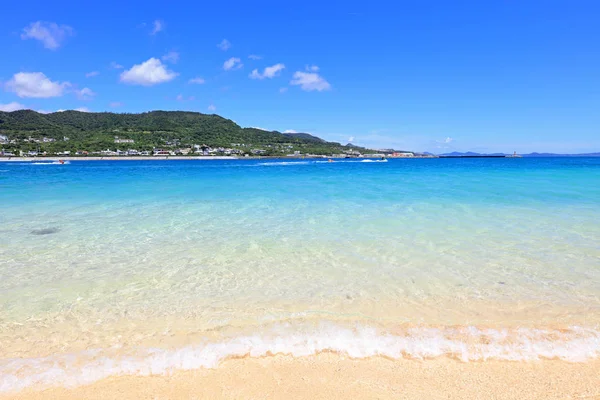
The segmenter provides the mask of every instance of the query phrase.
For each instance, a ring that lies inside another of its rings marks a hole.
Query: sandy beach
[[[493,361],[464,363],[444,358],[432,360],[391,360],[378,357],[369,359],[355,360],[332,353],[322,353],[316,356],[297,358],[279,355],[260,358],[246,358],[225,360],[218,368],[176,372],[169,376],[128,376],[112,377],[90,385],[67,389],[58,388],[41,391],[29,390],[13,395],[0,396],[1,400],[66,399],[297,399],[508,399],[600,399],[600,361],[584,363],[569,363],[551,360],[536,362],[505,362]]]

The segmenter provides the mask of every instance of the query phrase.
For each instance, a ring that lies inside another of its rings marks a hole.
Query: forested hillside
[[[4,143],[3,147],[11,151],[38,149],[49,152],[66,151],[92,151],[129,148],[144,150],[167,146],[185,146],[200,145],[230,147],[236,144],[243,144],[247,147],[264,148],[267,153],[277,153],[300,149],[303,153],[326,154],[342,152],[351,148],[332,142],[327,142],[317,137],[303,133],[288,134],[251,128],[242,128],[232,121],[217,115],[210,115],[193,112],[173,111],[155,111],[137,114],[97,113],[69,111],[41,114],[31,110],[20,110],[12,112],[0,112],[0,134],[7,137],[9,143]],[[115,143],[115,139],[131,139],[133,143]]]

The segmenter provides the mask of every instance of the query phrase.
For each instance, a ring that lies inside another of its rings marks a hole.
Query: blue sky
[[[600,4],[596,1],[504,1],[318,2],[309,0],[295,3],[275,2],[92,2],[56,1],[12,3],[0,16],[0,85],[0,109],[30,108],[47,112],[65,109],[124,112],[160,110],[186,110],[220,114],[242,125],[274,130],[308,132],[339,142],[437,153],[450,151],[511,152],[549,151],[566,153],[600,151]]]

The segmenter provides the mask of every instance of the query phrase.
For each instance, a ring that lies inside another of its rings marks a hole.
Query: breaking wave
[[[301,357],[313,355],[326,351],[342,354],[357,359],[381,356],[393,359],[428,359],[442,357],[450,357],[464,362],[492,360],[517,361],[528,361],[544,359],[557,359],[570,362],[583,362],[600,357],[600,331],[581,327],[573,327],[566,330],[550,329],[482,329],[474,327],[442,328],[411,328],[395,334],[363,326],[347,328],[326,323],[307,331],[300,331],[289,325],[272,328],[268,333],[233,337],[217,342],[208,342],[177,349],[146,348],[133,352],[124,352],[117,349],[90,350],[75,354],[57,355],[40,358],[24,358],[0,360],[0,392],[14,392],[30,387],[64,386],[69,387],[91,383],[110,376],[121,375],[147,375],[166,374],[176,370],[189,370],[201,368],[215,368],[225,359],[236,357],[261,357],[279,354]]]

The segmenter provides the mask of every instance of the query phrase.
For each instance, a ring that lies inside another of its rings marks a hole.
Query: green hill
[[[189,147],[193,145],[205,145],[213,147],[231,147],[237,144],[246,149],[256,148],[265,150],[266,154],[277,155],[298,151],[303,153],[322,154],[340,153],[351,148],[334,142],[329,142],[306,133],[282,133],[251,128],[243,128],[232,121],[217,115],[210,115],[193,112],[173,111],[155,111],[137,114],[93,113],[70,111],[41,114],[31,110],[20,110],[12,112],[0,112],[0,135],[7,136],[12,143],[2,145],[6,150],[11,151],[39,149],[51,153],[62,151],[97,151],[111,149],[125,149],[148,150],[167,147]],[[121,139],[132,139],[135,143],[114,143],[117,137]],[[44,142],[40,141],[44,138],[51,139]]]

